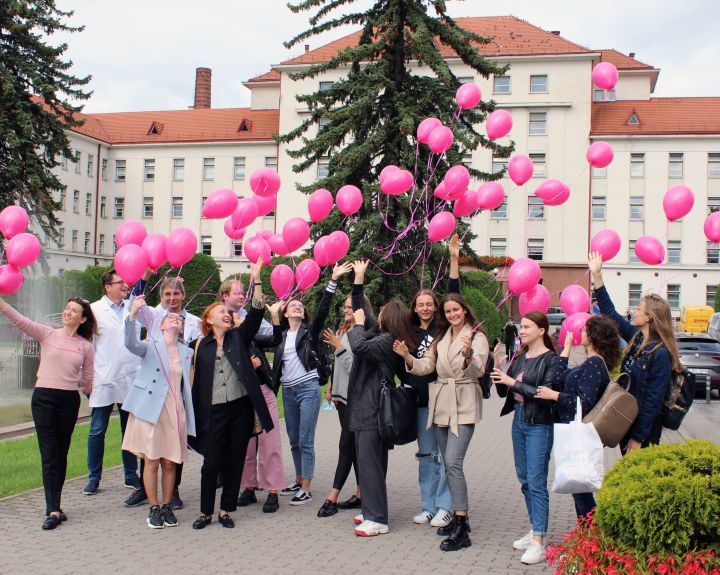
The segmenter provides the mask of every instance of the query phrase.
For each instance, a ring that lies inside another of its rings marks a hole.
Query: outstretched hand
[[[355,276],[355,283],[360,284],[364,283],[364,277],[368,266],[370,262],[369,260],[357,260],[352,263],[352,268],[354,272]]]
[[[128,316],[131,321],[135,319],[138,313],[147,305],[145,299],[145,295],[139,295],[134,298],[132,302],[130,311]]]
[[[334,333],[331,329],[327,328],[323,331],[323,339],[325,343],[333,347],[338,350],[344,347],[341,341],[339,331]]]
[[[460,242],[458,234],[454,234],[451,238],[449,244],[449,254],[451,259],[455,259],[459,258],[460,252]]]
[[[255,285],[261,285],[261,271],[263,263],[263,259],[261,255],[255,263],[250,265],[250,271],[252,279]]]
[[[335,282],[343,275],[349,273],[353,269],[353,265],[349,262],[340,264],[336,263],[333,268],[332,273],[331,279]]]
[[[410,356],[409,350],[405,341],[395,340],[393,343],[393,352],[401,357],[406,358]]]
[[[588,256],[588,268],[592,274],[596,274],[601,272],[603,262],[601,254],[598,252],[590,252]]]

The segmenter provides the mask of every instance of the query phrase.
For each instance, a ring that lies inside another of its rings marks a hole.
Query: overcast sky
[[[74,61],[76,74],[91,74],[93,95],[86,105],[85,112],[98,112],[183,109],[192,104],[195,67],[203,66],[213,70],[212,107],[240,107],[249,105],[249,91],[240,84],[251,77],[268,71],[271,66],[302,52],[302,45],[287,51],[281,43],[308,28],[308,13],[293,14],[281,0],[57,0],[58,7],[75,11],[71,24],[87,26],[83,32],[54,40],[67,40],[70,45],[67,56]],[[716,0],[608,0],[589,2],[574,0],[506,0],[500,3],[481,0],[447,0],[450,16],[514,15],[547,30],[560,30],[563,37],[593,49],[614,48],[625,53],[635,52],[637,59],[662,69],[655,96],[720,96],[720,34],[717,27],[720,14],[720,2]],[[312,49],[352,31],[347,29],[308,40]],[[368,6],[371,0],[356,0],[352,5]]]

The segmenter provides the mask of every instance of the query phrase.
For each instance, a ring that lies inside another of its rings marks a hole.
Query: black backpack
[[[661,411],[663,427],[673,430],[678,430],[685,416],[693,403],[695,391],[695,375],[686,368],[679,372],[672,371],[665,400],[664,400]]]

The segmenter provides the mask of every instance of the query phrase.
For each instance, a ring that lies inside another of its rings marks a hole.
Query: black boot
[[[456,516],[453,514],[453,518],[449,524],[443,527],[437,528],[437,536],[448,537],[453,533],[456,523]],[[468,523],[468,532],[471,532],[471,529]]]
[[[450,536],[441,543],[440,549],[444,551],[456,551],[471,546],[471,541],[469,537],[470,528],[467,515],[455,515],[454,520],[454,528]]]

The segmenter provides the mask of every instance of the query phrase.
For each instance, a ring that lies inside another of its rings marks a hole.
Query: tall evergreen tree
[[[359,213],[345,221],[336,210],[324,221],[313,226],[313,239],[342,227],[351,238],[351,258],[369,258],[385,272],[372,277],[368,291],[379,301],[393,295],[409,299],[420,286],[430,287],[448,259],[445,246],[426,244],[426,220],[440,205],[431,193],[450,166],[462,163],[464,154],[481,146],[494,148],[496,155],[508,156],[513,147],[496,147],[473,128],[494,108],[492,102],[483,102],[475,110],[463,112],[453,126],[455,144],[437,164],[429,188],[429,203],[417,203],[417,190],[411,205],[410,194],[393,198],[379,192],[378,175],[385,166],[393,164],[412,170],[417,165],[416,184],[420,190],[431,174],[428,170],[429,149],[422,144],[416,159],[416,128],[424,118],[434,116],[448,125],[457,109],[454,96],[460,84],[442,54],[449,49],[481,76],[502,75],[507,69],[489,62],[479,54],[478,47],[491,41],[462,28],[447,14],[444,0],[377,0],[369,9],[332,16],[344,7],[352,8],[353,0],[307,0],[288,5],[293,12],[315,11],[308,21],[312,27],[286,43],[286,47],[291,47],[315,35],[345,25],[361,26],[358,44],[341,50],[329,60],[290,75],[294,79],[313,78],[335,69],[348,72],[329,87],[297,98],[309,111],[308,118],[295,129],[279,138],[285,144],[300,140],[300,145],[287,153],[298,162],[292,167],[296,173],[308,170],[322,157],[329,157],[329,174],[311,185],[298,187],[307,194],[321,186],[336,191],[345,184],[353,184],[363,189],[364,203]],[[389,257],[379,250],[391,245],[398,235],[396,230],[406,230],[414,208],[414,223]],[[474,179],[497,180],[503,174],[489,174],[470,168]],[[305,134],[316,125],[320,127],[314,137]],[[461,233],[467,229],[468,222],[460,222]],[[466,244],[474,236],[467,234],[465,238]]]
[[[63,58],[68,44],[51,45],[48,40],[56,32],[78,32],[84,28],[69,26],[65,21],[74,13],[58,10],[54,0],[3,0],[0,4],[0,208],[10,204],[20,204],[36,220],[50,238],[57,238],[56,226],[59,222],[54,213],[58,206],[53,198],[53,192],[66,188],[50,170],[59,165],[61,156],[72,159],[73,155],[65,129],[82,124],[75,116],[82,108],[69,102],[86,100],[91,94],[81,89],[90,81],[90,76],[79,78],[70,73],[72,62]]]

